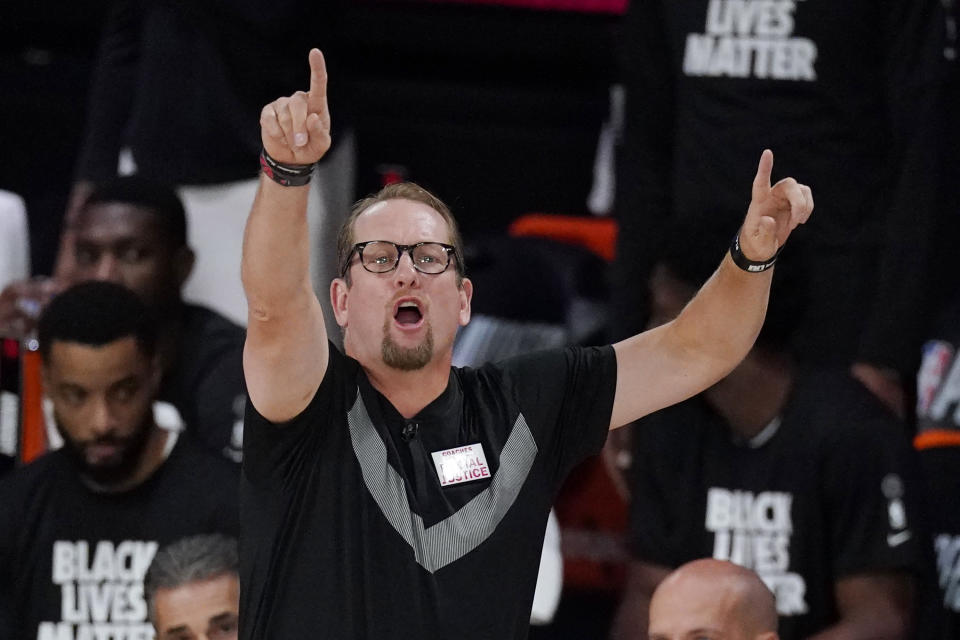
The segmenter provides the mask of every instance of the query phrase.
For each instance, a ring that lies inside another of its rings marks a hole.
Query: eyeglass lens
[[[364,246],[361,253],[363,266],[369,271],[379,273],[390,271],[395,268],[399,260],[398,248],[395,244],[384,241],[373,241]],[[449,261],[449,255],[443,244],[428,242],[405,248],[410,251],[414,266],[423,273],[440,273],[446,269]]]

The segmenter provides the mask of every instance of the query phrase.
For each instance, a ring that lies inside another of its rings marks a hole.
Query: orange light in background
[[[27,464],[47,451],[47,441],[43,409],[42,364],[41,357],[36,339],[29,339],[21,343],[21,406],[20,462]]]

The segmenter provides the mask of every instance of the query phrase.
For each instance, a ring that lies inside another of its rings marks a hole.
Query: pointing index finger
[[[773,164],[773,152],[769,149],[765,149],[761,155],[756,175],[753,182],[753,195],[755,198],[768,192],[771,187],[770,182]]]
[[[313,48],[309,54],[309,62],[311,71],[310,76],[310,84],[308,98],[308,113],[315,113],[322,114],[326,109],[326,100],[327,74],[324,57],[319,49]]]

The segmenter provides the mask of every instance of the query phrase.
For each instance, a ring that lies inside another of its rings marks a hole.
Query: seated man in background
[[[915,459],[900,421],[844,370],[802,370],[794,365],[786,346],[799,315],[797,290],[782,287],[771,299],[765,325],[752,351],[730,374],[694,398],[646,417],[632,429],[633,470],[630,538],[634,560],[613,636],[618,639],[644,638],[651,593],[671,569],[696,558],[728,560],[756,571],[776,596],[781,638],[906,637],[910,630],[916,578],[926,572],[926,542],[920,530],[916,508],[922,491],[916,481]],[[672,235],[650,281],[653,323],[664,323],[678,314],[710,272],[713,259],[703,234],[688,228]]]
[[[238,631],[240,585],[237,540],[218,534],[208,534],[184,538],[161,549],[154,558],[144,580],[144,588],[150,619],[156,630],[156,640],[236,640]]]
[[[960,355],[960,298],[955,297],[947,307],[930,338],[924,346],[922,363],[917,380],[917,433],[915,441],[923,474],[929,509],[929,523],[939,580],[939,590],[929,603],[930,629],[925,629],[924,640],[960,638]]]
[[[6,640],[107,637],[148,640],[154,636],[143,595],[143,577],[158,547],[187,535],[214,532],[236,534],[238,528],[237,467],[197,444],[190,434],[160,429],[151,411],[159,389],[158,336],[149,311],[134,293],[114,283],[88,282],[66,290],[50,303],[39,320],[39,340],[44,363],[44,384],[53,403],[56,425],[66,445],[7,475],[0,483],[0,622],[13,628],[0,628],[0,636]]]
[[[667,576],[654,592],[650,606],[649,636],[651,640],[686,640],[692,637],[731,640],[778,640],[776,602],[773,595],[756,573],[727,561],[700,559],[685,564]]]
[[[155,314],[159,323],[158,352],[163,375],[158,399],[175,406],[187,427],[196,430],[202,444],[239,462],[242,442],[242,419],[245,395],[242,368],[243,328],[205,307],[184,303],[180,292],[194,264],[194,255],[187,242],[185,213],[181,203],[173,189],[135,176],[117,178],[96,187],[77,215],[72,227],[74,261],[64,271],[64,282],[35,280],[13,283],[0,294],[0,335],[23,335],[32,330],[36,315],[57,289],[86,280],[102,280],[120,283],[136,292]]]

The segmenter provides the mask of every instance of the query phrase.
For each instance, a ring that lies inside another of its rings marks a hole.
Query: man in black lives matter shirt
[[[39,336],[44,363],[44,381],[65,446],[8,475],[0,483],[0,637],[12,640],[76,640],[106,637],[127,640],[150,640],[153,636],[143,592],[143,578],[158,547],[186,535],[217,532],[237,533],[236,471],[234,465],[198,445],[188,433],[169,432],[155,425],[152,410],[160,382],[156,331],[137,295],[119,285],[93,281],[67,290],[52,301],[40,319]]]
[[[814,292],[795,341],[797,354],[807,363],[846,366],[881,399],[904,411],[903,389],[910,386],[931,303],[928,286],[919,286],[936,270],[932,263],[935,237],[938,120],[935,101],[942,77],[944,21],[940,0],[849,1],[840,4],[827,0],[633,0],[620,28],[626,98],[623,137],[617,160],[616,204],[620,228],[614,275],[614,323],[620,335],[630,335],[644,325],[647,311],[645,284],[659,255],[663,227],[670,219],[733,226],[740,217],[744,197],[740,177],[753,165],[756,145],[791,149],[778,169],[817,187],[820,209],[807,232],[794,239],[784,269],[798,270]]]
[[[636,480],[632,483],[631,542],[634,575],[661,576],[683,563],[703,556],[729,560],[757,571],[777,597],[781,639],[791,640],[866,624],[893,637],[905,637],[911,622],[910,579],[928,578],[926,536],[916,509],[923,493],[902,427],[861,385],[842,372],[800,376],[778,416],[751,438],[743,437],[701,396],[643,419],[634,427]],[[623,607],[635,605],[643,596],[627,593]],[[639,634],[621,633],[617,639],[646,638]],[[621,628],[636,626],[622,621]]]
[[[754,348],[732,372],[698,396],[640,419],[627,433],[632,437],[630,474],[631,510],[630,543],[634,560],[612,637],[618,640],[646,640],[648,607],[654,590],[672,569],[697,558],[728,560],[756,571],[775,595],[782,640],[849,634],[853,637],[905,638],[914,622],[913,607],[931,581],[925,529],[917,511],[924,498],[915,459],[901,422],[842,367],[802,367],[786,348],[798,323],[797,309],[803,307],[803,286],[778,270],[765,322]],[[712,270],[711,236],[700,227],[676,224],[667,235],[650,283],[652,325],[675,318]]]
[[[939,326],[924,346],[922,363],[917,380],[917,420],[918,432],[915,438],[928,494],[930,525],[937,565],[940,591],[930,609],[936,630],[929,633],[930,638],[956,638],[960,632],[960,356],[960,303],[955,302],[946,309]]]
[[[242,418],[245,398],[242,371],[243,328],[208,307],[184,302],[181,289],[193,268],[195,255],[188,242],[186,217],[182,203],[172,187],[138,176],[123,176],[97,184],[82,207],[75,214],[69,229],[69,259],[65,259],[62,273],[53,281],[31,279],[12,283],[0,293],[0,335],[26,336],[37,319],[25,311],[41,305],[59,288],[88,280],[101,280],[119,283],[136,292],[158,318],[158,353],[163,374],[158,399],[173,405],[186,425],[204,445],[236,462],[240,462]]]
[[[465,275],[456,223],[444,203],[412,183],[392,185],[357,204],[338,237],[339,276],[330,285],[332,307],[343,332],[345,355],[330,345],[309,277],[309,244],[305,215],[310,173],[331,144],[323,54],[312,50],[310,89],[266,105],[260,115],[263,150],[259,191],[247,224],[242,274],[250,310],[244,364],[249,397],[241,488],[241,638],[380,638],[391,637],[526,638],[544,528],[552,500],[570,466],[599,449],[608,430],[694,394],[719,379],[746,354],[762,323],[771,277],[766,268],[794,228],[808,218],[813,206],[810,189],[790,179],[771,186],[772,152],[763,152],[753,186],[753,199],[731,253],[677,321],[611,346],[548,352],[473,369],[450,368],[456,329],[469,321],[473,285]]]

